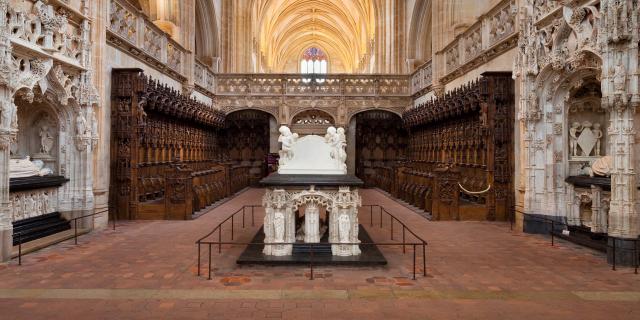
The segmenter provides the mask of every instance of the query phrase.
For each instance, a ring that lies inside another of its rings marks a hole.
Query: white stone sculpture
[[[82,137],[87,135],[87,121],[82,111],[80,110],[79,109],[76,119],[76,133],[77,135]]]
[[[283,174],[328,174],[341,175],[347,173],[345,161],[346,161],[346,137],[341,138],[340,131],[344,137],[344,130],[339,131],[332,127],[329,128],[324,138],[316,135],[309,135],[299,138],[296,133],[291,133],[288,127],[284,126],[280,128],[280,135],[279,140],[282,144],[278,173]]]
[[[51,133],[50,130],[49,126],[45,123],[43,123],[42,128],[41,126],[39,134],[40,138],[40,152],[44,154],[49,155],[54,143],[54,138]]]
[[[344,243],[348,243],[350,239],[351,227],[351,223],[349,217],[347,213],[343,211],[339,216],[338,218],[339,238],[340,242]]]
[[[16,105],[12,102],[8,101],[3,101],[0,105],[0,129],[8,130],[9,129],[17,129],[17,109]]]
[[[359,230],[357,214],[361,201],[357,190],[352,190],[348,187],[340,187],[338,192],[330,192],[317,190],[312,186],[310,190],[294,191],[288,191],[281,189],[267,190],[263,199],[263,204],[266,213],[264,220],[265,244],[282,242],[291,244],[297,240],[307,243],[318,243],[328,228],[332,254],[338,256],[351,256],[360,254],[359,243],[358,236]],[[278,256],[292,255],[292,245],[265,245],[263,252],[265,255]],[[300,238],[296,239],[295,222],[296,218],[294,212],[301,207],[305,207],[304,213],[305,217],[304,225],[297,232]],[[328,213],[329,225],[321,228],[319,219],[320,207],[325,207]],[[343,246],[339,243],[351,243]]]
[[[44,163],[40,160],[31,161],[29,156],[24,159],[11,159],[9,166],[9,178],[18,178],[38,176],[43,176],[50,175],[53,173],[51,169],[47,168],[44,168]]]
[[[600,124],[599,123],[595,123],[594,122],[592,131],[596,139],[595,148],[595,156],[600,156],[601,154],[601,141],[603,136],[603,132],[600,128]]]
[[[280,135],[278,140],[282,145],[281,151],[279,153],[280,157],[279,161],[279,165],[282,166],[286,165],[286,163],[294,157],[294,153],[292,148],[298,137],[297,134],[293,134],[288,127],[282,125],[279,129]]]
[[[579,122],[574,122],[569,130],[570,140],[570,153],[573,157],[578,156],[578,136],[581,131],[582,131],[581,126]]]
[[[614,88],[616,93],[624,93],[625,89],[626,81],[626,75],[627,77],[626,69],[623,62],[622,63],[622,58],[618,58],[616,66],[614,68],[613,80],[614,84]]]
[[[281,211],[275,211],[273,215],[273,222],[274,238],[274,242],[278,242],[280,243],[284,242],[284,234],[285,220],[284,213]]]
[[[319,209],[317,205],[313,204],[308,204],[305,209],[304,213],[305,217],[304,236],[304,243],[316,243],[320,242],[319,216]]]
[[[591,164],[591,172],[590,176],[604,176],[609,177],[613,168],[613,160],[611,156],[605,156],[595,161]]]
[[[601,156],[601,142],[603,135],[600,123],[592,123],[589,121],[583,121],[582,123],[574,122],[569,130],[570,146],[570,155],[574,158],[583,158],[587,157],[589,158]]]

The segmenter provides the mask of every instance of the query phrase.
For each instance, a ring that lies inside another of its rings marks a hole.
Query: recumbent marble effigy
[[[294,243],[320,243],[327,231],[332,255],[337,256],[355,256],[360,254],[358,235],[359,231],[358,212],[361,202],[357,187],[362,186],[362,181],[351,175],[347,175],[346,160],[346,140],[343,128],[328,127],[325,137],[310,135],[300,137],[285,126],[279,128],[280,136],[278,140],[282,145],[277,173],[265,178],[260,182],[268,188],[263,198],[263,205],[265,209],[264,228],[265,233],[263,254],[270,256],[285,256],[292,255]],[[326,218],[321,220],[321,208],[326,212]],[[300,217],[297,212],[305,214]]]

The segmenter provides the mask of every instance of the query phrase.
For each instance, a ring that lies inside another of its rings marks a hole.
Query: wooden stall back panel
[[[459,211],[458,182],[461,174],[457,168],[440,168],[435,170],[435,188],[432,214],[435,220],[460,220]]]
[[[138,106],[139,94],[144,91],[145,84],[141,77],[142,69],[124,69],[113,72],[112,79],[112,116],[111,121],[112,125],[111,144],[111,171],[110,202],[119,219],[136,219],[138,208],[138,177],[137,172],[138,168],[139,130],[144,124],[139,114]]]
[[[493,72],[483,74],[485,81],[480,84],[485,86],[488,93],[489,114],[491,133],[491,139],[490,144],[492,148],[488,153],[490,161],[489,166],[490,174],[488,178],[492,185],[490,196],[492,200],[492,206],[488,207],[487,220],[507,220],[513,212],[515,201],[515,193],[513,181],[513,176],[515,171],[514,158],[514,146],[515,98],[514,91],[515,85],[510,73]]]
[[[165,170],[165,185],[166,195],[164,200],[165,204],[164,213],[160,213],[161,215],[156,219],[177,220],[186,220],[191,218],[193,211],[192,202],[193,204],[193,194],[191,170],[181,168],[180,166],[173,166],[175,167]]]

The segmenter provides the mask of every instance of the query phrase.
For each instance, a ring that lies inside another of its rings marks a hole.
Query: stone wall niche
[[[569,174],[570,176],[587,174],[588,170],[593,162],[600,158],[609,154],[608,149],[607,133],[609,121],[609,116],[606,111],[601,106],[601,101],[600,84],[597,82],[590,82],[572,91],[567,102],[568,110],[566,124],[567,142],[566,147],[569,163]]]
[[[59,174],[60,142],[60,121],[57,115],[47,106],[43,104],[35,103],[19,105],[18,122],[20,130],[12,151],[11,157],[15,159],[29,157],[32,161],[39,160],[44,163],[44,167],[50,169],[55,174]]]

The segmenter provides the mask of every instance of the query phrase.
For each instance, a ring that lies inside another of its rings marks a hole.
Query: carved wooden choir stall
[[[407,147],[407,135],[406,131],[403,127],[402,119],[397,115],[388,111],[378,110],[373,110],[360,113],[356,117],[356,175],[364,181],[366,186],[376,186],[392,194],[397,194],[397,171],[405,158],[405,151]]]
[[[510,218],[514,205],[513,182],[513,171],[514,84],[510,73],[486,73],[478,80],[445,94],[443,98],[433,100],[407,111],[403,116],[404,123],[409,132],[407,158],[405,166],[395,171],[397,189],[391,190],[393,195],[427,211],[437,220],[505,220]]]
[[[111,172],[112,181],[110,195],[110,201],[120,219],[190,219],[195,212],[247,186],[249,182],[249,167],[233,166],[219,142],[224,127],[225,115],[221,112],[187,97],[174,90],[149,79],[138,69],[120,69],[113,71],[112,111]]]

